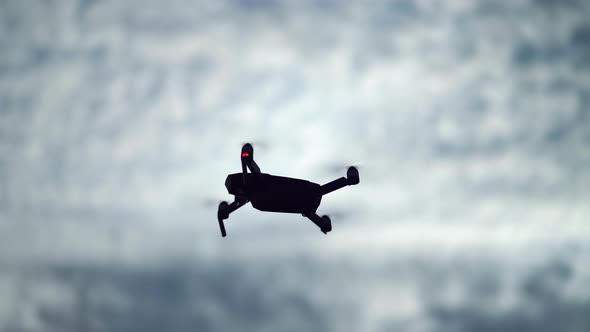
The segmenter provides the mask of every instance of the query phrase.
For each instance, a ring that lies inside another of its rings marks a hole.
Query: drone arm
[[[324,195],[334,191],[342,188],[350,184],[347,178],[343,177],[342,177],[335,180],[325,184],[321,186],[322,195]]]
[[[224,224],[224,220],[228,218],[230,214],[247,203],[249,203],[247,199],[235,197],[237,198],[230,204],[224,201],[219,204],[218,211],[218,221],[222,237],[226,237],[226,233]]]
[[[242,158],[242,166],[243,182],[245,186],[246,183],[247,166],[244,160]]]
[[[247,165],[251,172],[257,175],[261,175],[261,171],[259,167],[256,163],[253,158],[252,158]]]
[[[321,231],[325,234],[326,234],[332,230],[331,222],[328,216],[321,217],[314,212],[310,213],[308,213],[302,214],[309,219],[320,228]]]
[[[253,148],[251,144],[247,143],[242,147],[241,156],[242,171],[243,175],[243,181],[246,185],[246,175],[248,169],[257,176],[261,176],[261,171],[259,167],[254,160],[253,156],[254,154]]]
[[[226,210],[228,215],[230,214],[247,203],[249,201],[246,199],[242,199],[236,198],[232,203],[228,205],[228,209]]]
[[[347,177],[342,177],[321,186],[321,191],[322,195],[324,195],[349,185],[356,185],[360,183],[360,178],[358,170],[354,167],[349,167],[347,171]]]
[[[261,175],[261,171],[259,167],[256,163],[253,158],[246,157],[242,157],[242,168],[243,174],[246,174],[248,169],[253,173],[257,175]]]
[[[257,176],[261,176],[261,172],[260,169],[256,163],[253,159],[254,158],[246,158],[242,157],[242,165],[243,183],[246,184],[246,177],[247,171],[249,168],[251,172]]]

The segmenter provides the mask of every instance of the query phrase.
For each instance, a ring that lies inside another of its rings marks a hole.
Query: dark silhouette
[[[233,212],[250,201],[253,207],[261,211],[289,213],[299,213],[308,218],[317,225],[325,235],[332,230],[330,218],[325,215],[321,217],[315,213],[320,204],[322,196],[346,186],[360,184],[359,171],[354,167],[348,168],[346,177],[342,177],[323,185],[318,184],[305,180],[271,175],[262,173],[253,158],[254,153],[252,145],[248,143],[242,147],[241,155],[242,173],[236,173],[228,175],[225,185],[229,193],[235,196],[234,201],[230,204],[224,201],[219,204],[218,211],[218,221],[222,236],[226,236],[224,221]]]

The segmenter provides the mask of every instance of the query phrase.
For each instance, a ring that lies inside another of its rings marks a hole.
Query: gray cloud
[[[480,328],[490,330],[549,329],[558,328],[567,331],[583,331],[589,326],[586,284],[590,275],[583,261],[589,248],[557,248],[551,257],[526,254],[526,249],[511,251],[522,256],[509,257],[493,254],[486,255],[476,246],[461,253],[413,250],[402,255],[387,254],[376,260],[358,259],[352,256],[312,257],[310,251],[302,255],[278,255],[267,259],[256,256],[225,257],[218,261],[195,259],[175,259],[153,265],[87,264],[46,264],[31,268],[15,268],[2,272],[3,290],[12,290],[13,309],[3,313],[6,328],[26,331],[43,330],[150,330],[173,329],[182,331],[195,329],[224,330],[239,328],[245,330],[273,329],[292,330],[303,328],[334,330],[385,330],[396,327],[412,330],[469,330]]]

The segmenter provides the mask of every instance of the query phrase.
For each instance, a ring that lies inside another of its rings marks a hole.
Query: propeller
[[[351,211],[347,210],[337,209],[333,209],[335,210],[330,210],[323,213],[333,218],[339,220],[345,220],[350,218],[354,216],[355,213]]]
[[[248,143],[252,145],[253,146],[255,150],[261,150],[266,151],[270,149],[271,145],[268,141],[268,140],[259,139],[255,139],[253,140],[245,141],[241,142],[240,147],[240,148],[244,145]]]
[[[206,198],[202,198],[197,202],[201,203],[199,205],[204,208],[209,209],[213,208],[217,208],[220,202],[229,200],[226,197],[225,199],[219,198],[220,199],[209,197],[204,197]]]
[[[346,222],[356,220],[361,213],[362,215],[362,208],[359,209],[355,208],[336,208],[332,209],[328,209],[325,211],[321,211],[322,214],[325,214],[332,218],[332,221],[341,222]],[[320,213],[320,211],[317,212]]]
[[[352,166],[358,170],[362,177],[364,166],[359,163],[354,163],[346,164],[342,162],[337,162],[335,163],[325,164],[319,168],[322,174],[323,174],[335,177],[341,176],[345,176],[347,169]]]

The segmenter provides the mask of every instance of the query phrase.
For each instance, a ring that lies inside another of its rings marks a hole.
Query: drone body
[[[242,148],[241,158],[242,168],[242,173],[236,173],[228,175],[225,184],[229,194],[234,195],[235,199],[231,204],[220,202],[218,209],[218,221],[222,236],[226,236],[224,220],[228,218],[230,213],[251,201],[253,207],[261,211],[302,214],[316,224],[325,235],[332,229],[330,217],[326,216],[320,217],[316,212],[321,202],[322,196],[340,188],[350,185],[355,185],[360,182],[358,170],[354,167],[349,167],[346,177],[342,177],[326,184],[321,185],[305,180],[272,175],[262,173],[253,158],[253,147],[249,144],[245,144]],[[248,169],[252,172],[247,173]]]

